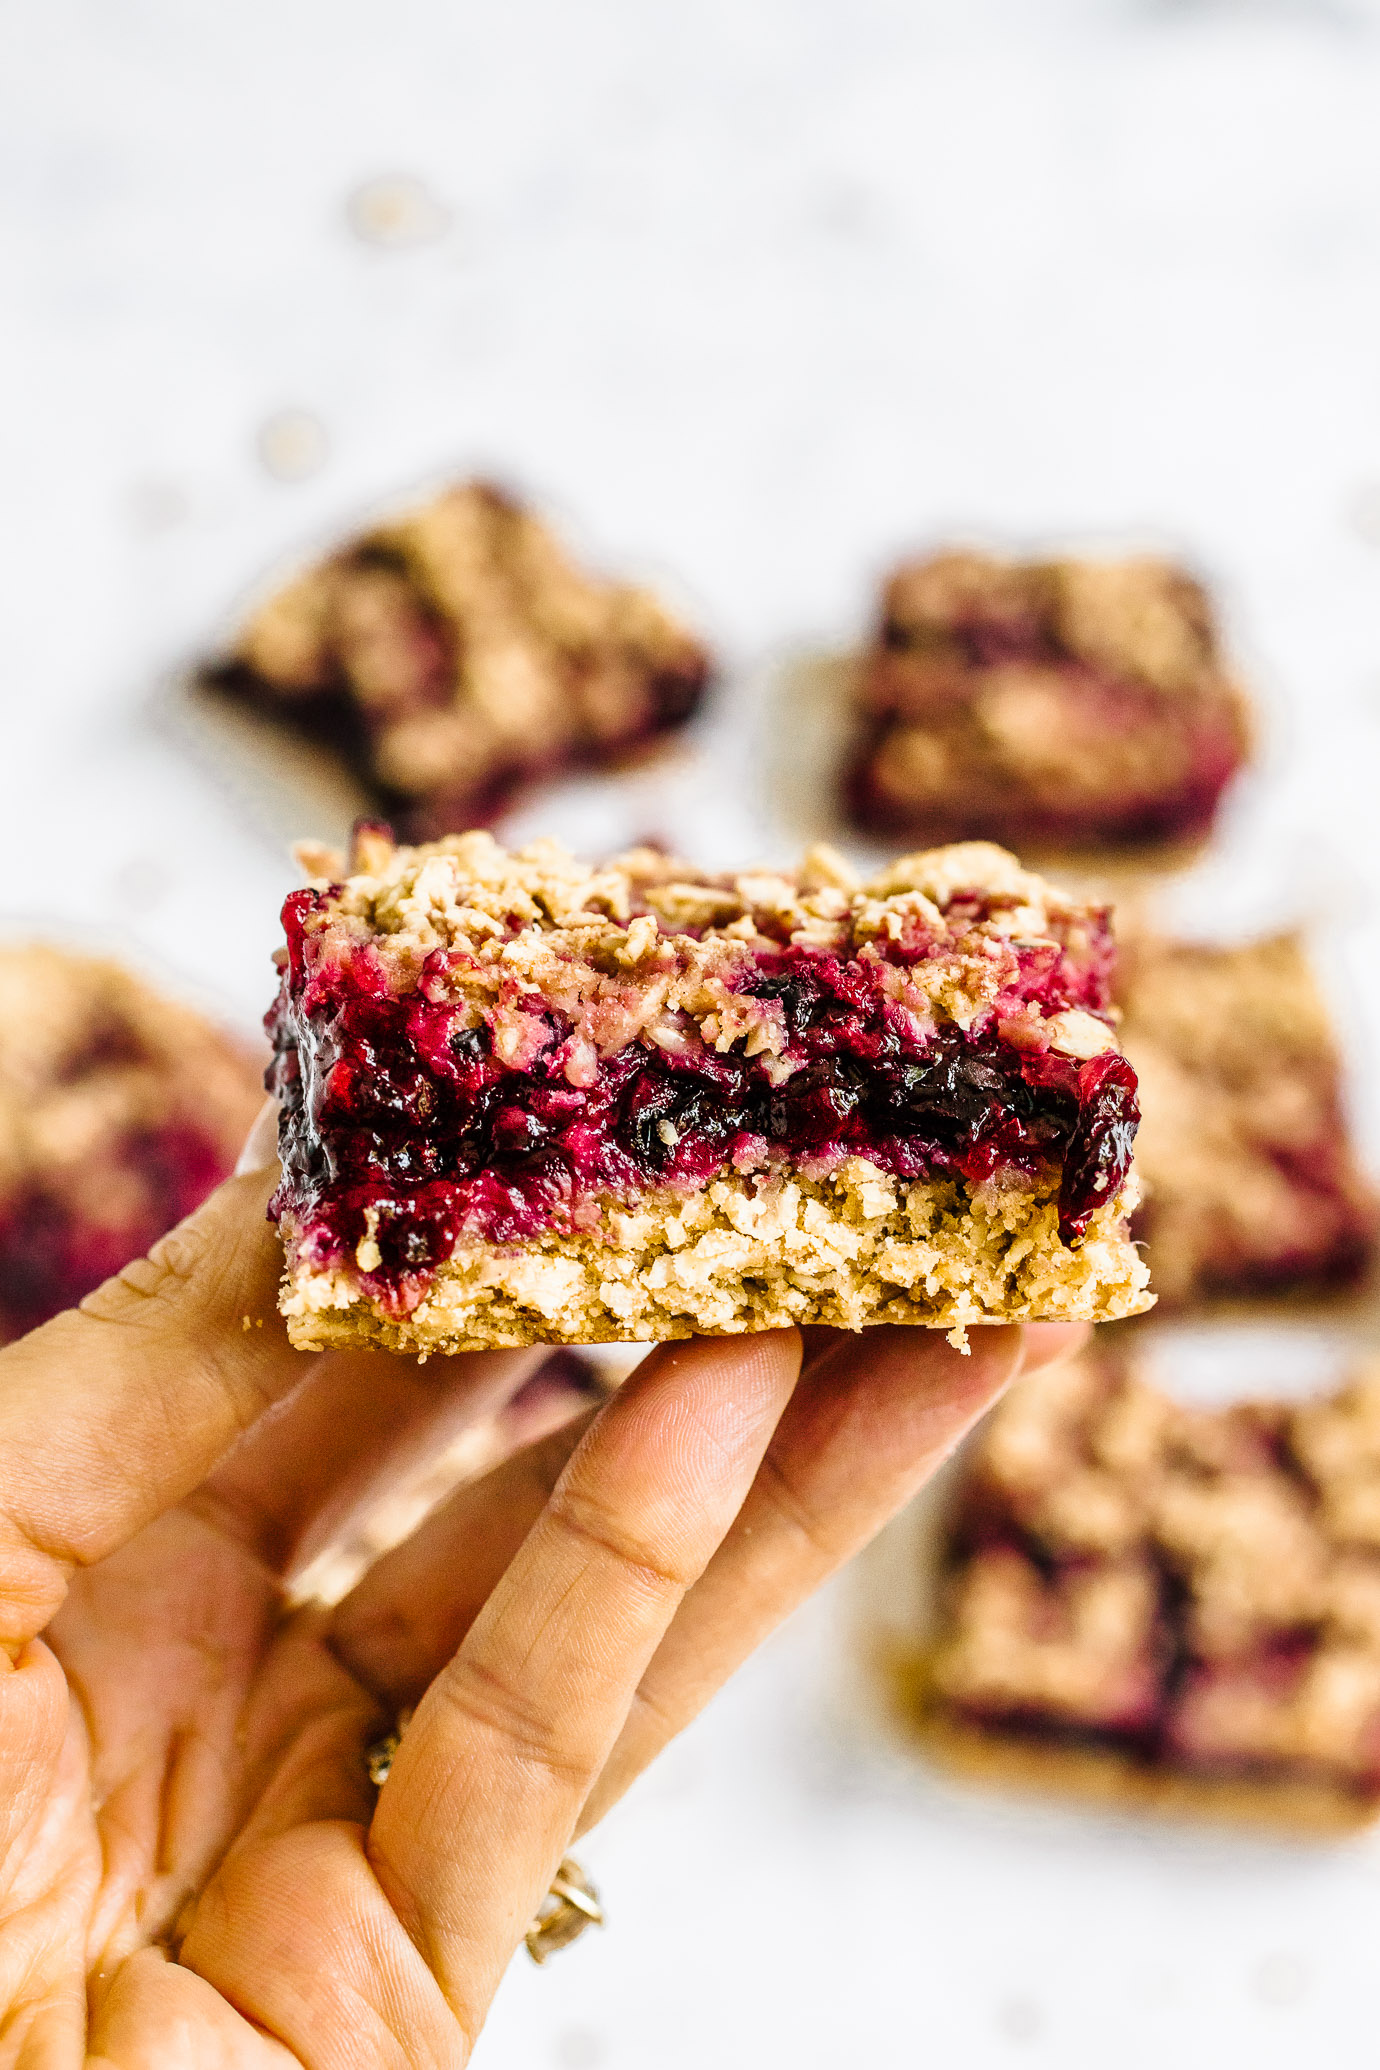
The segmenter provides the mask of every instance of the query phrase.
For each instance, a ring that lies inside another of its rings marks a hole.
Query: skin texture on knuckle
[[[309,2070],[352,2070],[365,2063],[383,2070],[449,2070],[468,2061],[473,2037],[448,2005],[418,1943],[392,1904],[357,1824],[335,1821],[301,1827],[269,1842],[233,1850],[201,1899],[181,1950],[181,1961],[292,2051],[289,2059]]]
[[[431,1695],[446,1707],[448,1743],[457,1733],[490,1745],[500,1764],[495,1772],[514,1766],[531,1782],[537,1779],[554,1786],[558,1794],[584,1796],[604,1754],[602,1735],[596,1745],[583,1717],[572,1710],[529,1698],[512,1680],[484,1662],[462,1659],[432,1686]],[[434,1779],[439,1811],[448,1778],[438,1771]]]
[[[16,1663],[25,1646],[47,1628],[67,1597],[73,1564],[34,1544],[24,1531],[8,1517],[0,1516],[0,1647],[12,1663]]]
[[[675,1542],[682,1534],[674,1529],[645,1531],[622,1520],[617,1510],[597,1494],[572,1484],[558,1484],[546,1510],[548,1524],[595,1557],[612,1563],[623,1582],[656,1593],[682,1593],[701,1573],[706,1555],[700,1547],[682,1547]]]

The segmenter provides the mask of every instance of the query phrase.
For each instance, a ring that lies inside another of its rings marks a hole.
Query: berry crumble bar
[[[367,532],[282,588],[251,616],[227,660],[206,674],[208,684],[315,734],[342,754],[401,825],[418,838],[484,822],[499,811],[523,782],[574,767],[624,759],[691,716],[711,672],[707,652],[649,591],[590,577],[571,562],[549,527],[491,484],[470,482]]]
[[[1117,988],[1124,1015],[1120,1035],[1140,1077],[1144,1118],[1137,1151],[1146,1196],[1133,1227],[1147,1241],[1155,1291],[1172,1307],[1214,1296],[1252,1296],[1316,1291],[1358,1282],[1373,1261],[1377,1229],[1376,1198],[1356,1163],[1342,1106],[1340,1061],[1329,1019],[1298,938],[1282,936],[1232,948],[1173,942],[1145,936],[1122,946]]]
[[[831,850],[813,850],[801,871],[711,878],[648,848],[591,868],[546,842],[510,854],[482,831],[411,849],[364,825],[350,861],[303,851],[313,881],[287,900],[280,992],[266,1022],[275,1048],[283,1180],[274,1202],[288,1257],[282,1304],[294,1342],[306,1348],[367,1339],[423,1353],[536,1342],[644,1341],[761,1329],[792,1322],[964,1324],[1045,1317],[1115,1318],[1148,1307],[1147,1272],[1127,1234],[1137,1087],[1107,1015],[1112,946],[1106,910],[1072,903],[996,848],[979,844],[905,858],[863,884]]]
[[[1369,1821],[1380,1807],[1380,1366],[1369,1365],[1335,1397],[1303,1403],[1247,1402],[1216,1412],[1181,1406],[1147,1383],[1121,1353],[1097,1351],[1019,1384],[985,1426],[949,1527],[943,1630],[923,1678],[921,1724],[938,1754],[970,1773],[1069,1790],[1108,1802],[1317,1831],[1342,1830]]]
[[[857,695],[859,730],[848,779],[851,816],[867,832],[936,842],[982,838],[1068,851],[1196,840],[1209,831],[1220,795],[1248,753],[1247,707],[1242,693],[1223,671],[1210,606],[1201,586],[1184,572],[1159,560],[1010,562],[974,552],[952,551],[899,567],[885,586],[881,629],[863,668]]]
[[[194,1012],[159,996],[118,965],[40,945],[0,946],[0,1342],[14,1338],[79,1300],[155,1242],[228,1175],[263,1098],[261,1065]]]

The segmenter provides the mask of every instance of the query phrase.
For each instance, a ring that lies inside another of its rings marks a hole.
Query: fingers
[[[264,1170],[228,1181],[199,1211],[83,1303],[0,1352],[0,1641],[11,1648],[41,1630],[61,1600],[72,1567],[105,1557],[149,1520],[196,1487],[237,1436],[312,1371],[312,1359],[292,1350],[275,1308],[280,1246],[264,1215],[274,1175]]]
[[[355,1675],[397,1711],[414,1706],[432,1680],[454,1654],[547,1503],[564,1468],[597,1412],[591,1408],[584,1416],[519,1453],[481,1479],[459,1490],[398,1547],[377,1561],[335,1610],[328,1638],[335,1653]]]
[[[354,1673],[396,1710],[414,1705],[460,1643],[542,1509],[592,1416],[592,1411],[448,1498],[414,1533],[376,1563],[335,1610],[329,1642]],[[1025,1328],[1023,1372],[1063,1356],[1086,1334],[1084,1325],[1046,1324]],[[830,1329],[802,1331],[807,1353],[801,1389],[822,1359],[845,1347],[860,1349],[887,1342],[888,1332],[869,1332],[861,1339]],[[944,1365],[962,1380],[966,1373],[985,1399],[990,1368],[984,1358]],[[985,1353],[986,1331],[976,1350]]]
[[[273,1571],[283,1576],[305,1565],[385,1484],[416,1473],[463,1430],[500,1413],[548,1355],[542,1347],[527,1351],[476,1353],[422,1362],[368,1349],[323,1358],[307,1381],[249,1431],[188,1501],[196,1511],[244,1543]]]
[[[705,1569],[751,1484],[799,1370],[800,1342],[793,1330],[726,1342],[698,1340],[657,1351],[588,1429],[548,1503],[451,1662],[428,1690],[399,1750],[370,1831],[370,1853],[379,1878],[467,2031],[473,2033],[512,1951],[550,1881],[590,1787],[618,1738],[635,1688],[684,1595]]]
[[[534,1443],[479,1480],[457,1491],[402,1543],[378,1561],[335,1609],[329,1642],[354,1673],[397,1710],[414,1705],[460,1643],[546,1503],[566,1463],[592,1418],[593,1410],[539,1443]],[[1044,1324],[1025,1328],[1023,1372],[1063,1356],[1086,1334],[1084,1325]],[[802,1387],[822,1358],[844,1347],[885,1343],[888,1332],[870,1332],[861,1339],[828,1328],[802,1332],[807,1352]],[[964,1361],[953,1369],[984,1387],[988,1367]]]
[[[877,1328],[839,1342],[808,1366],[776,1431],[747,1500],[703,1577],[691,1590],[643,1678],[621,1735],[581,1815],[581,1831],[595,1823],[672,1737],[683,1729],[740,1664],[791,1611],[875,1535],[933,1473],[1023,1365],[1022,1331],[1009,1328],[975,1330],[967,1358],[955,1352],[937,1333],[901,1327]],[[1063,1355],[1082,1330],[1055,1325],[1031,1347],[1036,1364]]]

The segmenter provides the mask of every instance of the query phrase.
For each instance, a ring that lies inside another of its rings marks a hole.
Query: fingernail
[[[264,1104],[250,1130],[235,1167],[235,1177],[264,1170],[277,1163],[278,1121],[278,1102],[271,1096]]]

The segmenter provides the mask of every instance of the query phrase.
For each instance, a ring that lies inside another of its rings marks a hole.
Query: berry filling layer
[[[588,1230],[649,1194],[689,1193],[723,1175],[795,1170],[819,1178],[847,1158],[864,1158],[897,1180],[1056,1185],[1061,1241],[1076,1245],[1097,1210],[1115,1200],[1127,1175],[1138,1116],[1135,1077],[1104,1020],[1111,949],[1104,915],[1084,916],[1075,945],[1043,936],[1023,942],[993,931],[994,900],[981,892],[953,900],[942,920],[933,907],[850,952],[754,932],[712,943],[704,925],[659,934],[654,919],[628,915],[592,1007],[589,983],[497,981],[476,995],[474,952],[445,945],[407,960],[338,918],[342,886],[293,894],[283,912],[288,941],[279,996],[266,1021],[276,1052],[269,1080],[282,1102],[283,1181],[273,1205],[311,1265],[355,1272],[372,1298],[405,1310],[422,1297],[429,1275],[464,1242],[519,1246],[549,1231]],[[930,1011],[922,981],[963,930],[991,994],[960,1025]],[[688,960],[723,951],[714,1016],[650,1010]],[[504,946],[526,959],[532,933],[515,922],[485,945],[489,971],[502,971]],[[639,927],[659,977],[615,973]]]

